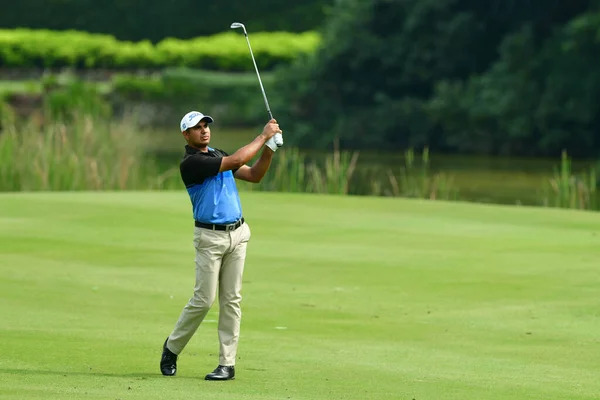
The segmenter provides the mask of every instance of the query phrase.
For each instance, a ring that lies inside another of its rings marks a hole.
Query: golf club
[[[267,111],[271,120],[273,117],[267,98],[260,75],[250,43],[246,28],[244,24],[237,22],[233,22],[229,28],[234,29],[242,28],[250,51],[250,53],[255,69],[259,82],[262,93]],[[282,141],[281,134],[277,133],[274,137],[275,142],[279,148],[283,143]]]

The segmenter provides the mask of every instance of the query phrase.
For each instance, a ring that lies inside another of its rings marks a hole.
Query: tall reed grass
[[[0,135],[0,191],[99,190],[162,189],[179,186],[178,176],[171,171],[161,173],[152,157],[145,152],[144,139],[128,121],[123,120],[116,122],[79,114],[69,120],[68,124],[58,121],[50,121],[39,126],[31,121],[23,125],[5,124]]]
[[[112,120],[81,113],[71,113],[68,119],[50,120],[41,124],[32,118],[24,125],[15,125],[12,121],[6,120],[0,132],[0,191],[133,190],[151,190],[182,189],[178,166],[163,170],[146,146],[147,136],[140,134],[133,121],[126,119]],[[359,157],[359,152],[342,151],[336,141],[332,152],[317,160],[310,160],[297,148],[283,148],[278,151],[266,176],[258,185],[237,181],[241,190],[295,192],[348,195],[357,194],[417,197],[432,199],[449,199],[454,192],[451,180],[440,174],[432,174],[429,168],[429,153],[424,151],[421,163],[415,163],[413,150],[407,151],[405,165],[398,181],[394,175],[376,174],[369,178],[376,191],[362,193],[356,188],[354,177]]]
[[[573,173],[571,160],[566,151],[562,151],[560,166],[555,167],[553,175],[545,182],[542,200],[542,204],[549,207],[568,208],[586,210],[600,210],[600,198],[598,190],[598,175],[595,167],[591,167],[586,171],[577,174]]]
[[[149,139],[141,134],[134,115],[113,119],[111,106],[100,89],[69,74],[50,76],[43,81],[43,110],[24,124],[17,125],[8,108],[0,106],[0,191],[51,190],[133,190],[182,188],[178,166],[165,170],[160,168],[145,142]],[[364,188],[364,177],[355,177],[360,152],[341,151],[339,141],[335,139],[332,153],[310,160],[297,148],[282,148],[273,159],[273,166],[259,185],[239,182],[240,190],[252,190],[339,194],[381,195],[448,199],[452,192],[451,181],[441,174],[430,174],[428,152],[424,152],[422,164],[415,163],[412,149],[406,153],[406,162],[400,174],[400,183],[392,172],[372,174],[367,180],[375,191]]]
[[[272,191],[293,192],[306,192],[308,175],[307,174],[306,157],[296,148],[284,148],[278,150],[272,161],[271,166],[263,179],[258,185],[242,182],[238,183],[242,190]]]
[[[350,194],[350,183],[359,154],[341,151],[336,147],[332,154],[327,154],[322,166],[317,161],[308,161],[306,155],[296,148],[283,148],[278,151],[272,161],[271,167],[261,182],[257,185],[241,182],[237,184],[243,190],[316,193],[321,194]]]
[[[354,174],[359,156],[359,152],[341,151],[339,147],[339,141],[335,139],[333,153],[326,156],[322,168],[316,162],[310,163],[309,168],[310,180],[306,192],[319,193],[341,194],[345,195],[350,194],[350,183]]]
[[[416,155],[414,149],[410,148],[404,152],[404,164],[401,168],[400,177],[400,182],[390,169],[387,174],[390,183],[391,193],[394,196],[429,199],[434,200],[438,199],[443,200],[456,200],[458,196],[458,190],[454,182],[452,177],[440,172],[436,173],[432,172],[430,161],[429,149],[426,146],[421,154],[420,163],[416,159]]]
[[[335,141],[333,151],[325,156],[323,161],[308,160],[305,154],[294,148],[281,148],[273,159],[271,167],[259,185],[248,184],[243,182],[238,184],[241,190],[275,191],[326,194],[387,196],[398,197],[413,197],[434,200],[455,200],[458,196],[458,190],[452,178],[442,173],[433,173],[430,168],[429,153],[426,147],[423,153],[420,162],[416,162],[414,149],[410,149],[405,152],[405,163],[398,178],[390,169],[384,172],[378,170],[374,170],[367,174],[363,174],[359,179],[370,182],[365,190],[365,184],[359,189],[355,178],[359,157],[359,152],[344,151],[339,149],[339,144]]]

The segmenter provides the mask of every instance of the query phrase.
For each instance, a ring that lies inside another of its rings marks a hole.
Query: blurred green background
[[[84,0],[22,0],[0,13],[0,191],[164,188],[182,188],[177,170],[184,142],[177,128],[180,117],[193,108],[214,116],[213,145],[232,152],[253,139],[268,119],[244,36],[228,27],[234,20],[245,23],[273,112],[284,130],[286,143],[267,178],[258,186],[240,185],[245,190],[296,191],[456,200],[508,204],[600,209],[597,191],[600,154],[600,0],[503,1],[453,0],[309,0],[292,5],[271,0],[173,1],[148,3],[137,1],[107,3]],[[40,155],[33,161],[25,156],[33,151]]]

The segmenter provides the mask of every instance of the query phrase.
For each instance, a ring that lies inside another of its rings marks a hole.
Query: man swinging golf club
[[[263,132],[251,142],[231,155],[221,150],[209,147],[210,133],[209,123],[214,122],[212,117],[193,110],[185,115],[180,122],[180,129],[187,142],[185,155],[180,165],[181,176],[192,202],[195,223],[194,244],[196,251],[196,282],[193,295],[184,308],[173,330],[164,342],[160,368],[163,375],[172,376],[176,374],[178,356],[201,324],[215,300],[218,288],[220,306],[218,328],[220,347],[219,365],[213,372],[206,375],[205,380],[234,380],[236,355],[240,330],[241,310],[241,287],[247,244],[251,236],[250,229],[243,216],[241,204],[234,179],[256,183],[260,182],[270,166],[273,153],[283,145],[282,133],[277,122],[273,117],[244,25],[236,22],[231,25],[232,29],[243,28],[269,117],[269,121],[264,127]],[[246,165],[264,145],[264,150],[256,163],[251,167]]]
[[[180,164],[181,176],[191,200],[195,224],[193,241],[196,253],[195,284],[193,295],[183,309],[174,328],[163,344],[160,368],[163,375],[172,376],[176,374],[178,357],[201,324],[219,293],[219,310],[218,333],[220,345],[219,365],[213,372],[206,375],[205,380],[234,380],[236,355],[240,330],[242,280],[247,244],[251,236],[250,228],[243,216],[235,179],[256,183],[260,182],[270,166],[273,153],[284,143],[277,120],[272,119],[265,125],[263,131],[254,140],[231,155],[219,149],[210,147],[211,131],[209,125],[214,119],[195,110],[182,117],[180,129],[187,142],[184,156]],[[264,147],[261,156],[252,167],[245,165]],[[277,134],[277,144],[274,138]]]

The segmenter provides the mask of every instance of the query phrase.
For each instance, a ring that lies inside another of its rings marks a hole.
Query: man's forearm
[[[251,168],[251,173],[252,177],[255,182],[259,182],[263,178],[270,166],[272,159],[273,151],[267,147],[265,147],[260,157],[256,162]]]
[[[268,139],[262,134],[255,138],[252,142],[236,151],[232,156],[236,159],[238,167],[247,163],[257,154]]]

